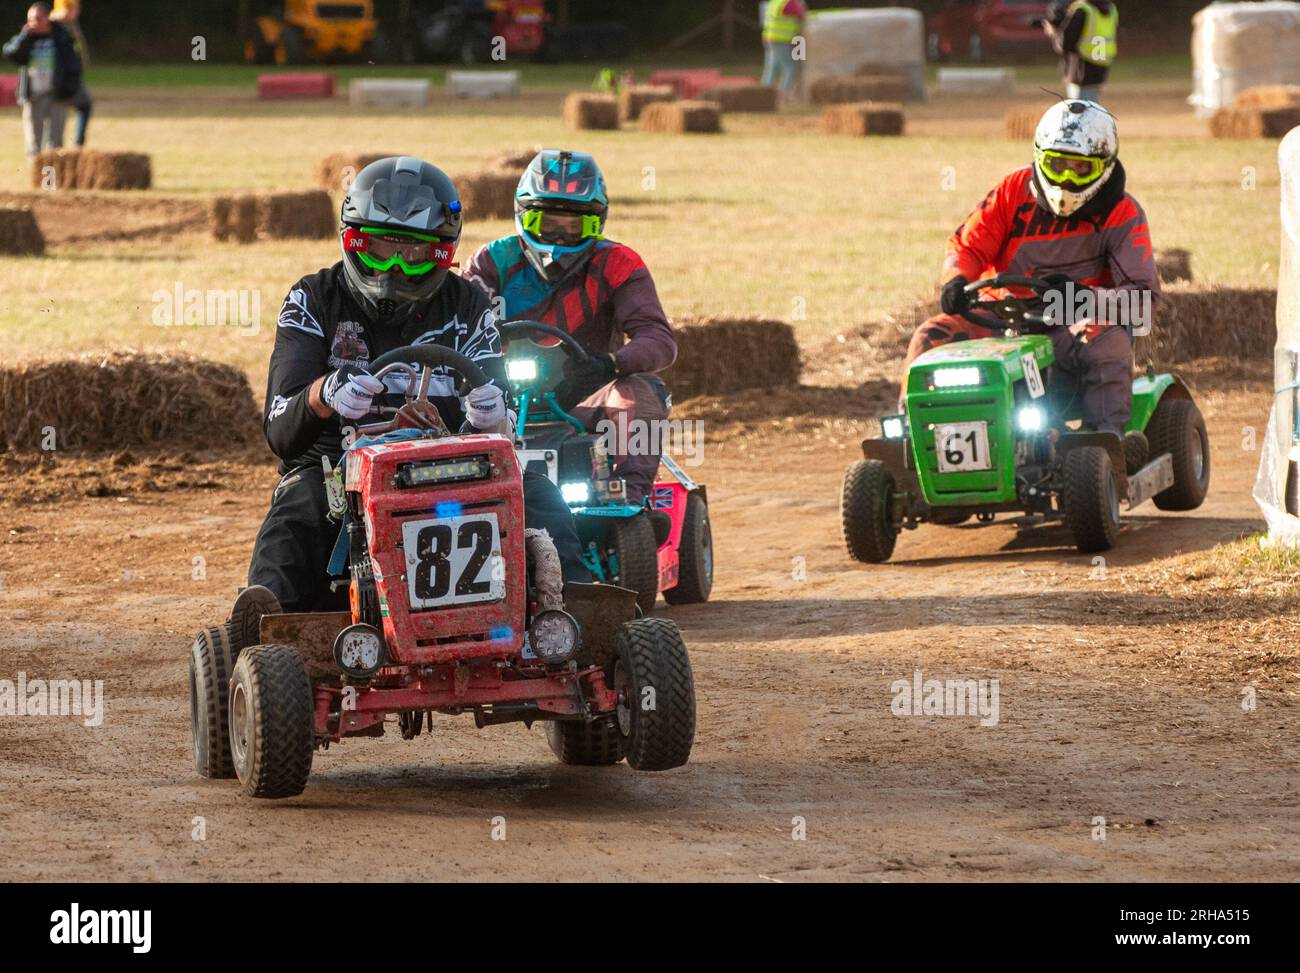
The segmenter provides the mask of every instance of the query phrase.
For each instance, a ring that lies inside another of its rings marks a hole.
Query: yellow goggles
[[[1100,178],[1105,170],[1108,160],[1103,158],[1077,155],[1035,148],[1036,161],[1042,176],[1054,184],[1061,185],[1068,183],[1078,186],[1086,186]]]

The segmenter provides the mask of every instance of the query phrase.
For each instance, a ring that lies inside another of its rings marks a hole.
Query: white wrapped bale
[[[1271,542],[1300,546],[1300,386],[1300,300],[1300,132],[1299,128],[1284,139],[1279,149],[1279,165],[1281,173],[1281,215],[1282,233],[1276,325],[1278,334],[1275,349],[1275,387],[1278,391],[1269,418],[1254,495],[1265,516]]]
[[[1230,107],[1241,92],[1256,86],[1300,83],[1300,3],[1281,0],[1262,2],[1213,3],[1193,16],[1192,47],[1194,89],[1190,101],[1200,116],[1208,117],[1220,109]]]
[[[805,23],[806,60],[802,66],[800,89],[806,101],[813,84],[822,78],[853,76],[864,72],[877,75],[886,70],[896,72],[906,80],[911,101],[925,100],[925,20],[919,11],[905,8],[890,8],[835,10],[810,13]]]
[[[983,96],[987,97],[1006,96],[1014,94],[1016,81],[1016,72],[1014,68],[939,68],[937,82],[938,94],[946,96]]]
[[[520,90],[520,72],[513,70],[508,71],[449,71],[447,75],[447,91],[451,97],[478,98],[518,97]]]
[[[426,79],[367,78],[352,80],[349,84],[349,100],[352,105],[383,107],[422,107],[428,105],[430,90],[430,81]]]

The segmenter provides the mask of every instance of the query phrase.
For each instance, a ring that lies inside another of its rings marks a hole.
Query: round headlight
[[[334,642],[334,658],[340,669],[350,676],[361,678],[372,676],[385,662],[385,649],[382,635],[375,627],[362,623],[348,626],[340,631]]]
[[[547,663],[557,663],[567,661],[576,653],[579,643],[579,628],[575,619],[564,611],[552,609],[540,612],[534,618],[529,630],[529,640],[533,653],[541,660]]]

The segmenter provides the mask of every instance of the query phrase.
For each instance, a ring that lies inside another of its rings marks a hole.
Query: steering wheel
[[[1001,323],[1002,329],[1009,333],[1021,333],[1028,324],[1031,331],[1041,331],[1048,323],[1042,312],[1041,294],[1059,289],[1060,284],[1038,277],[1004,273],[966,285],[964,292],[973,299],[984,289],[1018,287],[1033,290],[1036,296],[1029,298],[1007,296],[1000,298],[972,302],[968,308],[962,311],[960,316],[983,328],[991,327],[988,316],[980,317],[976,313],[991,316]]]
[[[568,356],[579,361],[588,361],[591,357],[572,335],[562,329],[539,321],[520,319],[502,323],[498,330],[507,341],[519,338],[529,338],[538,334],[557,338]]]
[[[396,349],[382,355],[370,364],[371,375],[381,380],[390,374],[399,373],[406,375],[405,405],[398,407],[379,406],[373,412],[392,417],[386,421],[359,426],[357,431],[367,435],[386,432],[405,426],[434,430],[446,435],[448,431],[437,409],[428,399],[428,390],[434,367],[450,368],[474,389],[491,384],[491,380],[476,363],[458,351],[437,345],[412,345]],[[422,366],[418,372],[411,363]]]

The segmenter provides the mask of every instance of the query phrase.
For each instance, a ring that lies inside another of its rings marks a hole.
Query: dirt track
[[[95,731],[73,718],[0,718],[0,832],[8,849],[3,879],[352,880],[484,879],[979,880],[1295,880],[1299,875],[1294,672],[1258,682],[1235,662],[1232,628],[1187,620],[1177,604],[1126,585],[1126,574],[1177,552],[1201,549],[1248,532],[1259,520],[1249,494],[1258,454],[1240,450],[1242,425],[1263,426],[1267,390],[1203,396],[1215,446],[1212,497],[1196,515],[1164,515],[1147,506],[1132,518],[1102,580],[1058,528],[924,528],[901,539],[894,564],[871,568],[849,562],[838,538],[837,483],[865,427],[855,419],[794,421],[710,441],[701,475],[709,483],[720,569],[712,604],[674,611],[693,650],[700,722],[692,764],[664,775],[564,767],[554,760],[540,730],[508,725],[477,732],[469,719],[440,718],[431,737],[351,741],[318,755],[306,794],[292,801],[260,804],[241,798],[234,783],[202,783],[191,771],[184,652],[195,628],[225,616],[275,475],[270,465],[238,466],[215,478],[210,469],[184,489],[0,506],[0,674],[104,679],[108,719]],[[890,684],[920,668],[927,678],[999,678],[1000,724],[985,729],[973,718],[893,717]],[[1239,690],[1258,685],[1259,710],[1244,714]],[[1091,840],[1093,816],[1107,818],[1107,841]],[[494,816],[505,816],[507,841],[491,840]],[[190,580],[194,556],[205,558],[207,581]],[[806,820],[807,841],[792,840],[793,818]],[[793,580],[794,558],[805,558],[806,580]],[[191,839],[197,816],[205,819],[206,840]]]

